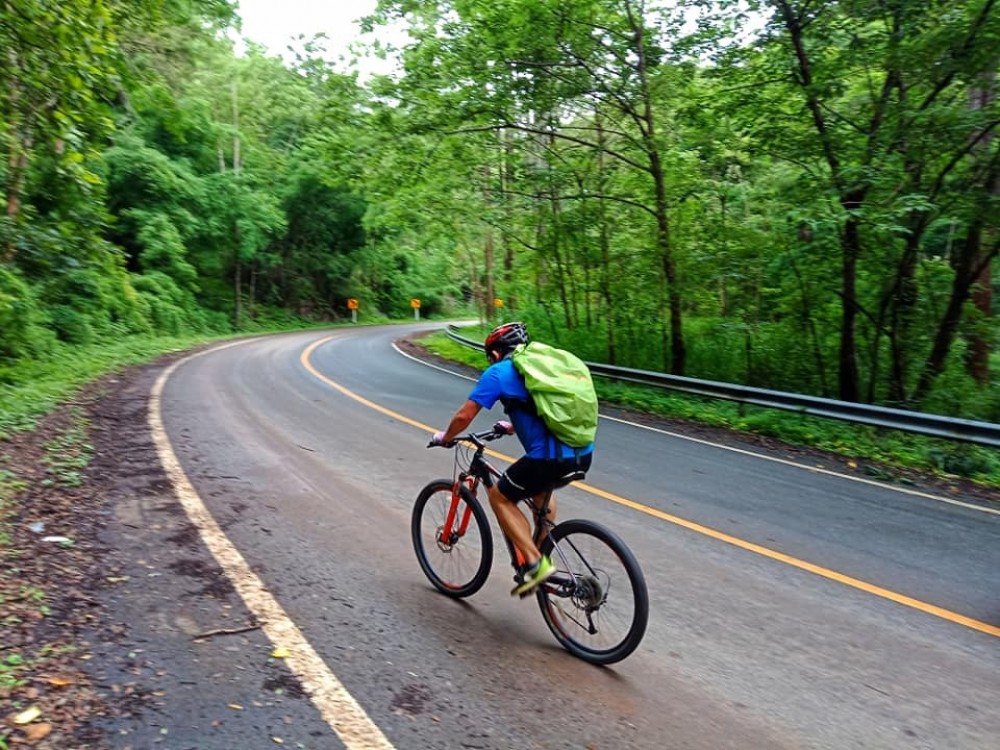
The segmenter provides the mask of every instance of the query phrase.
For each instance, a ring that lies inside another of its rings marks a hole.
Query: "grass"
[[[12,653],[0,660],[0,689],[15,687],[24,683],[21,674],[24,668],[25,660],[20,654]]]
[[[70,399],[87,383],[126,366],[145,363],[162,354],[186,349],[212,339],[208,336],[190,336],[186,337],[132,337],[109,343],[85,347],[60,346],[49,356],[43,359],[20,359],[13,366],[0,367],[0,440],[14,432],[34,429],[40,417],[52,411],[57,405]]]
[[[663,389],[620,383],[597,377],[595,383],[600,401],[638,411],[768,436],[790,444],[831,451],[847,457],[904,469],[912,469],[946,477],[962,477],[992,488],[1000,488],[1000,454],[987,448],[793,413],[714,399],[690,396]],[[442,331],[420,339],[419,343],[444,358],[483,369],[487,363],[481,351],[471,349],[452,340]],[[879,479],[891,479],[872,467],[868,472]],[[463,330],[463,335],[475,339],[476,333]]]
[[[82,483],[82,471],[87,465],[93,453],[93,446],[87,442],[89,423],[80,407],[73,407],[71,411],[71,427],[54,439],[45,445],[46,453],[42,460],[46,468],[47,477],[42,484],[46,486],[59,485],[69,487],[79,487]]]

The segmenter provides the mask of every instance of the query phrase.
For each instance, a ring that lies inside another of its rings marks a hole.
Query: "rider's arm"
[[[446,444],[465,431],[482,408],[480,404],[471,400],[467,400],[456,412],[444,434],[443,441]]]

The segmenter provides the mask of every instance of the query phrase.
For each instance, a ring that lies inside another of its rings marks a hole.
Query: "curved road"
[[[617,531],[637,555],[647,576],[651,599],[650,625],[644,643],[628,660],[611,668],[594,668],[562,652],[546,629],[533,600],[512,600],[501,547],[488,586],[466,602],[453,602],[435,593],[420,572],[409,541],[409,512],[415,494],[430,479],[451,476],[451,453],[425,449],[429,429],[440,429],[469,392],[470,381],[405,357],[391,343],[413,325],[279,335],[224,346],[183,362],[166,381],[162,396],[163,427],[194,490],[249,565],[381,737],[382,748],[951,748],[997,750],[1000,727],[1000,513],[850,479],[609,419],[601,422],[597,458],[584,488],[568,488],[560,494],[560,517],[591,517]],[[323,741],[321,747],[373,747],[349,727]],[[487,427],[500,413],[482,414],[476,426]],[[496,450],[517,456],[513,439]]]

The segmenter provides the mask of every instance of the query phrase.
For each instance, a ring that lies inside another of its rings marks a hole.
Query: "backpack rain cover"
[[[572,353],[540,342],[531,342],[526,345],[519,345],[512,354],[512,362],[524,379],[526,387],[534,402],[536,410],[551,433],[565,445],[575,448],[585,447],[594,441],[598,420],[598,402],[591,375],[585,363]]]

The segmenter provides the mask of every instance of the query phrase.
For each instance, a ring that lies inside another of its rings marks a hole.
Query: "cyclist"
[[[547,492],[570,473],[590,469],[594,444],[574,449],[556,439],[538,415],[521,375],[509,357],[516,347],[529,341],[526,326],[520,322],[511,322],[496,327],[485,339],[484,350],[490,365],[482,374],[463,405],[456,412],[447,428],[436,433],[431,442],[436,445],[449,445],[454,438],[465,431],[482,408],[491,409],[498,400],[503,404],[525,453],[505,471],[497,483],[489,488],[490,503],[502,529],[524,559],[523,581],[510,592],[512,596],[522,595],[532,590],[556,572],[549,557],[542,555],[533,540],[529,521],[517,506],[520,501],[533,496],[540,504]],[[555,505],[554,497],[550,500],[549,511],[554,521]]]

